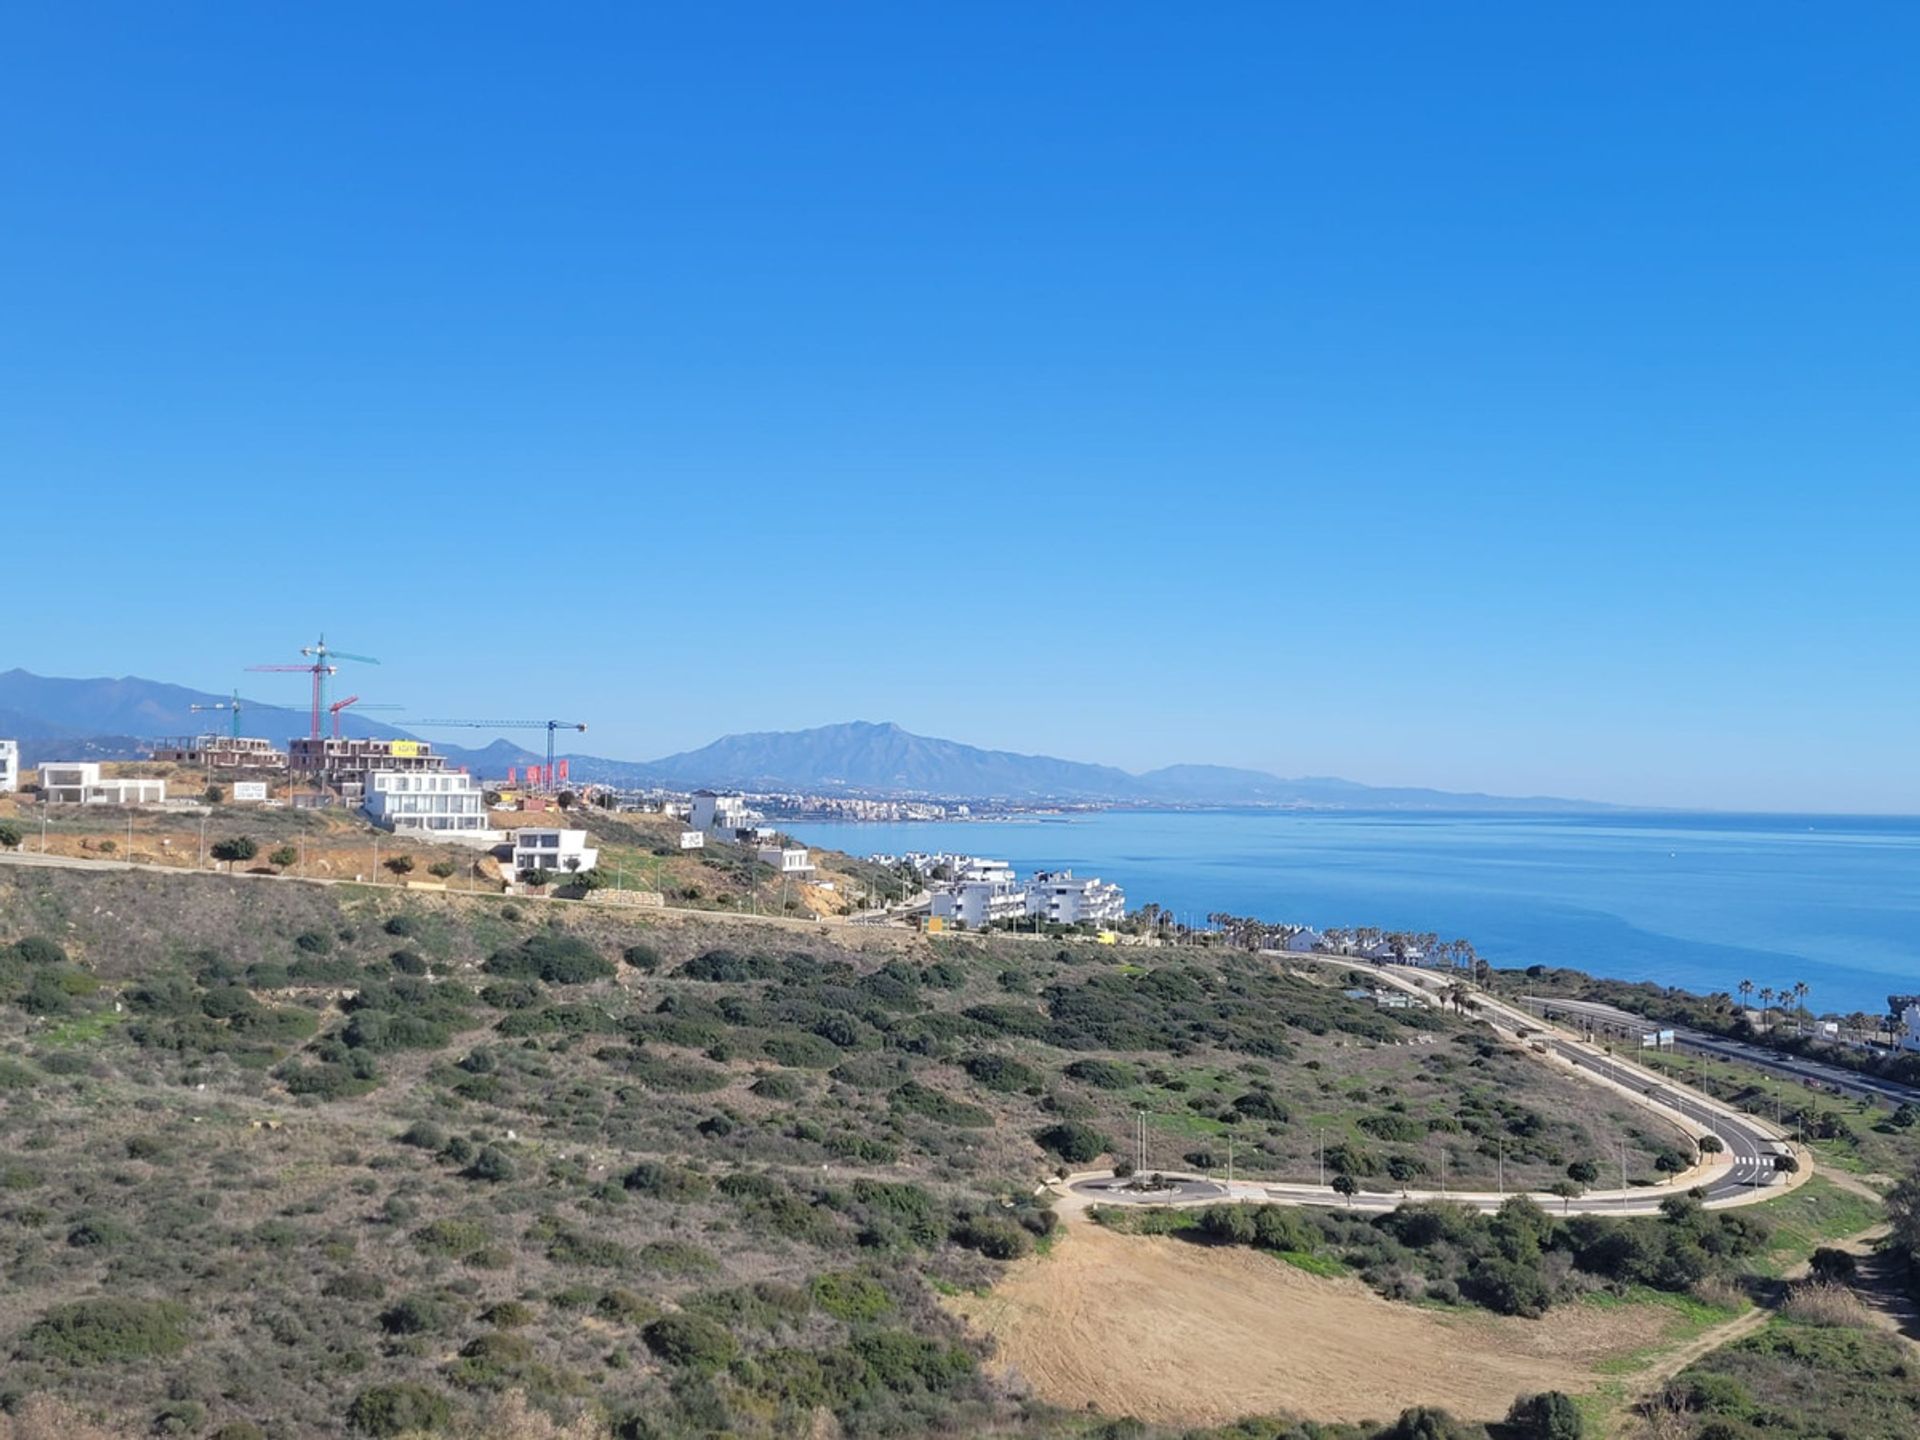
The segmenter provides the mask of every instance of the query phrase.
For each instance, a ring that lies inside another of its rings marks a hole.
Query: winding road
[[[1661,1202],[1675,1194],[1696,1190],[1710,1209],[1757,1203],[1782,1194],[1811,1174],[1811,1156],[1789,1144],[1779,1127],[1607,1053],[1605,1049],[1546,1027],[1541,1020],[1477,990],[1474,995],[1480,1019],[1542,1064],[1560,1064],[1588,1082],[1609,1089],[1698,1140],[1711,1134],[1724,1148],[1662,1186],[1627,1186],[1567,1197],[1540,1192],[1401,1189],[1343,1195],[1328,1186],[1257,1181],[1222,1181],[1168,1174],[1172,1189],[1138,1188],[1105,1172],[1076,1173],[1052,1188],[1079,1209],[1092,1204],[1136,1204],[1181,1207],[1236,1201],[1383,1211],[1408,1203],[1444,1200],[1488,1212],[1522,1192],[1554,1214],[1643,1215],[1658,1213]],[[1378,966],[1342,957],[1263,952],[1277,961],[1335,964],[1434,1003],[1454,977]],[[1783,1173],[1776,1162],[1789,1155],[1798,1163],[1795,1173]]]

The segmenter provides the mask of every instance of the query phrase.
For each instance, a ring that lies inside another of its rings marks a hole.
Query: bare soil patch
[[[1355,1280],[1326,1280],[1249,1249],[1204,1247],[1173,1239],[1123,1236],[1077,1223],[1047,1258],[1024,1262],[985,1297],[961,1297],[953,1308],[999,1342],[995,1363],[1017,1373],[1050,1402],[1169,1423],[1219,1423],[1245,1415],[1289,1411],[1328,1421],[1386,1418],[1413,1404],[1441,1405],[1465,1417],[1498,1418],[1519,1393],[1551,1389],[1577,1393],[1599,1383],[1599,1362],[1642,1347],[1668,1323],[1657,1307],[1562,1307],[1540,1321],[1435,1312],[1384,1300]]]

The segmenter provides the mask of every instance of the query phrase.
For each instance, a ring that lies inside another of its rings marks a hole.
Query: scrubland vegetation
[[[991,1284],[1003,1265],[1051,1244],[1056,1220],[1034,1189],[1056,1167],[1106,1161],[1139,1107],[1154,1112],[1154,1150],[1205,1169],[1231,1136],[1241,1173],[1305,1176],[1321,1143],[1338,1172],[1385,1179],[1423,1175],[1444,1147],[1450,1174],[1469,1184],[1504,1148],[1510,1181],[1543,1181],[1626,1140],[1644,1179],[1671,1140],[1496,1046],[1464,1019],[1348,1000],[1331,976],[1289,976],[1243,955],[997,939],[933,941],[882,932],[808,932],[694,917],[643,919],[591,907],[152,874],[4,872],[0,886],[0,1408],[18,1436],[56,1406],[59,1430],[246,1436],[461,1434],[693,1435],[1159,1434],[1145,1427],[1054,1411],[997,1377],[941,1296]],[[1494,1267],[1545,1277],[1540,1304],[1558,1299],[1608,1237],[1521,1212],[1490,1222],[1414,1210],[1390,1227],[1351,1217],[1288,1218],[1316,1232],[1277,1247],[1333,1256],[1393,1292],[1495,1304]],[[1232,1434],[1321,1437],[1466,1433],[1417,1416],[1393,1429],[1252,1421]],[[1623,1244],[1622,1268],[1675,1264],[1663,1241]],[[1682,1209],[1662,1224],[1701,1238],[1737,1232]],[[1283,1222],[1251,1215],[1255,1242]]]

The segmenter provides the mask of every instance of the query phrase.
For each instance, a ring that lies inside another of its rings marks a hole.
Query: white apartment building
[[[994,922],[1016,920],[1025,915],[1027,902],[1026,890],[1010,878],[1003,880],[982,879],[962,881],[936,891],[931,898],[930,914],[951,924],[960,923],[971,929],[983,928]]]
[[[47,762],[40,767],[42,794],[51,803],[130,805],[164,804],[166,798],[166,784],[163,780],[125,777],[102,777],[99,762]]]
[[[588,834],[585,830],[537,828],[521,828],[512,834],[512,873],[516,876],[527,871],[545,870],[558,873],[578,873],[592,870],[597,866],[598,850],[587,845]]]
[[[474,777],[464,772],[437,770],[394,771],[378,770],[367,773],[363,809],[374,824],[394,832],[470,844],[493,845],[500,840],[500,833],[489,828],[483,789]]]
[[[19,746],[16,740],[6,739],[0,741],[0,793],[13,793],[17,791],[19,771]]]
[[[1052,874],[1038,873],[1025,889],[1026,915],[1064,925],[1118,921],[1125,916],[1125,899],[1122,887],[1094,878],[1076,878],[1069,870]]]
[[[811,862],[809,851],[803,847],[790,847],[770,846],[760,848],[757,852],[757,857],[761,863],[770,865],[784,876],[804,876],[812,874],[815,868]]]
[[[743,796],[736,792],[717,792],[701,789],[692,798],[689,822],[692,827],[706,832],[723,831],[729,832],[752,828],[762,817],[748,806]]]

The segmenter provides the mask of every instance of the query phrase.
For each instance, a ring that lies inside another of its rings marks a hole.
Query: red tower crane
[[[325,692],[326,678],[338,671],[337,665],[329,663],[329,657],[363,663],[379,664],[378,659],[336,650],[327,645],[323,634],[315,644],[301,647],[299,653],[309,658],[308,664],[265,664],[246,667],[251,671],[284,672],[305,672],[312,676],[312,693],[310,735],[313,739],[321,738],[322,712],[326,705]]]
[[[406,707],[395,704],[360,704],[360,697],[356,694],[334,702],[327,707],[331,722],[331,738],[340,738],[341,730],[341,713],[350,707],[357,707],[360,712],[377,711],[399,711]]]
[[[562,729],[585,732],[588,726],[582,722],[559,721],[438,719],[416,722],[416,728],[445,727],[478,728],[498,730],[515,729],[544,729],[546,733],[546,763],[544,773],[544,788],[551,790],[555,783],[555,732]]]

